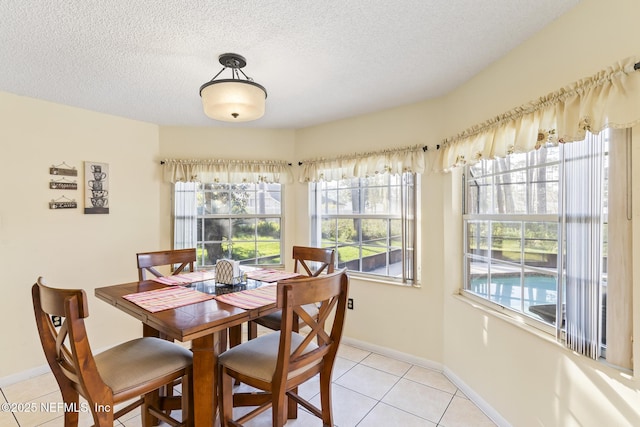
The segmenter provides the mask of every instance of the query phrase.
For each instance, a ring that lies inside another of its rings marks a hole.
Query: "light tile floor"
[[[341,345],[334,369],[333,392],[333,408],[335,425],[339,427],[411,427],[416,426],[471,427],[496,426],[493,422],[440,372],[407,363],[347,345]],[[45,374],[0,389],[0,403],[9,403],[22,406],[23,411],[13,413],[0,411],[0,427],[63,427],[63,410],[55,405],[62,401],[53,374]],[[300,408],[298,419],[288,421],[287,426],[307,427],[322,426],[322,421]],[[319,386],[316,378],[304,384],[299,390],[299,394],[319,406]],[[136,427],[141,425],[139,412],[136,410],[116,422],[115,426]],[[271,412],[267,411],[248,423],[247,427],[271,426]],[[90,426],[94,423],[88,413],[80,413],[80,426]]]

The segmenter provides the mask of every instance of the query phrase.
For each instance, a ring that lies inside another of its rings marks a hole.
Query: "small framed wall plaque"
[[[67,190],[77,190],[78,186],[77,182],[75,181],[70,181],[65,178],[61,178],[63,179],[57,180],[51,179],[49,186],[50,189]]]
[[[64,196],[60,198],[55,200],[52,199],[49,203],[49,209],[73,209],[77,208],[77,202]]]
[[[78,172],[75,167],[69,166],[64,162],[58,165],[52,165],[49,170],[50,175],[67,176],[77,176]]]

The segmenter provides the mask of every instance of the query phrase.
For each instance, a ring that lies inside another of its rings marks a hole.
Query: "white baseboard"
[[[439,371],[443,371],[443,365],[427,359],[421,358],[384,347],[347,337],[342,337],[341,343],[354,347],[369,351],[415,365]]]
[[[4,387],[23,381],[27,380],[31,378],[51,372],[50,368],[48,364],[44,364],[30,369],[3,377],[0,378],[0,388]],[[97,350],[94,354],[96,354],[106,350],[113,346],[108,346]]]
[[[0,378],[0,388],[8,386],[41,375],[51,372],[48,365],[42,365],[31,369],[7,376]]]
[[[441,372],[457,387],[488,417],[500,427],[512,427],[509,423],[483,399],[457,376],[452,371],[441,364],[427,359],[421,358],[377,345],[347,337],[343,337],[341,342],[348,345],[408,363],[430,369],[436,370]]]
[[[456,375],[452,371],[445,367],[443,374],[453,383],[481,410],[494,422],[500,427],[511,427],[511,424],[489,405],[482,397],[469,387]]]

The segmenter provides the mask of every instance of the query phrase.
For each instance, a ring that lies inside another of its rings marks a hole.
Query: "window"
[[[482,161],[466,169],[465,243],[466,289],[477,295],[518,312],[548,321],[555,320],[556,287],[558,274],[559,194],[560,146],[550,146],[529,153],[513,154],[505,158]],[[542,317],[529,310],[531,306],[548,305],[549,315]]]
[[[252,184],[188,183],[177,182],[175,186],[174,243],[175,248],[197,247],[198,266],[213,266],[219,258],[238,260],[243,264],[260,265],[282,265],[282,185],[277,183],[271,184],[264,183]]]
[[[611,299],[611,291],[620,296],[618,289],[608,289],[608,276],[619,275],[624,262],[609,265],[608,258],[613,248],[607,244],[613,237],[610,225],[613,215],[627,217],[625,180],[619,175],[626,173],[625,167],[608,168],[611,154],[615,152],[618,159],[625,159],[624,146],[630,135],[625,131],[604,131],[597,136],[588,134],[585,141],[556,145],[549,144],[535,151],[510,155],[505,158],[481,161],[465,169],[464,239],[465,291],[506,308],[513,313],[543,324],[554,326],[559,338],[564,338],[567,346],[593,358],[603,355],[607,345],[607,329],[607,298]],[[616,280],[615,288],[624,288],[623,280]],[[623,184],[614,186],[612,179],[620,180]],[[626,251],[616,245],[617,255]],[[623,230],[616,219],[616,230]],[[624,326],[616,324],[614,331]],[[612,193],[617,193],[615,204]],[[556,324],[559,315],[563,321]]]
[[[312,244],[316,246],[336,248],[338,267],[347,267],[350,271],[396,279],[407,284],[415,284],[417,280],[415,269],[416,245],[416,180],[417,174],[408,173],[400,174],[383,173],[366,178],[355,178],[336,181],[322,181],[310,184],[311,210]]]

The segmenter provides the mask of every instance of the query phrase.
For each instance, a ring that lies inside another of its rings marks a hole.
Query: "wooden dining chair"
[[[196,248],[190,248],[186,249],[180,249],[140,253],[136,253],[139,279],[139,281],[146,280],[147,271],[157,277],[165,276],[155,268],[157,267],[171,265],[172,269],[171,274],[174,275],[182,273],[186,268],[190,271],[194,271],[194,263],[197,261]]]
[[[93,356],[83,320],[89,316],[86,293],[80,289],[57,289],[45,286],[40,277],[32,289],[33,306],[41,343],[47,360],[60,388],[65,408],[80,408],[79,395],[87,401],[87,408],[91,413],[96,427],[113,427],[114,420],[136,408],[142,406],[142,425],[148,427],[161,420],[172,426],[192,425],[193,394],[191,385],[192,367],[192,355],[190,351],[172,342],[150,337],[135,339],[118,345]],[[158,389],[178,379],[182,379],[182,397],[161,398]],[[64,427],[77,426],[79,411],[65,411]],[[167,416],[163,411],[182,408],[182,422]],[[57,330],[54,325],[50,316],[59,316],[65,320]],[[134,399],[138,399],[118,411],[114,411],[114,405]]]
[[[316,277],[326,271],[326,273],[333,273],[335,266],[335,249],[329,248],[319,248],[313,247],[293,246],[294,272],[312,277]],[[276,312],[269,315],[258,318],[248,322],[248,339],[251,340],[257,336],[257,326],[260,325],[272,330],[279,330],[281,322],[281,312]],[[311,311],[314,308],[309,307]]]
[[[221,382],[221,426],[240,425],[272,407],[272,425],[278,427],[284,425],[291,410],[299,404],[321,419],[324,426],[333,426],[331,395],[331,376],[344,325],[348,285],[346,268],[336,272],[316,277],[293,278],[281,281],[277,284],[277,306],[282,312],[280,331],[264,335],[234,347],[219,356],[218,363]],[[320,382],[320,409],[297,395],[297,387],[318,374]],[[233,393],[234,379],[260,390],[247,393]],[[233,408],[239,406],[257,406],[238,420],[233,420]],[[308,327],[309,332],[302,334],[294,331],[295,316]],[[306,311],[305,307],[319,302],[319,311],[317,319]]]

